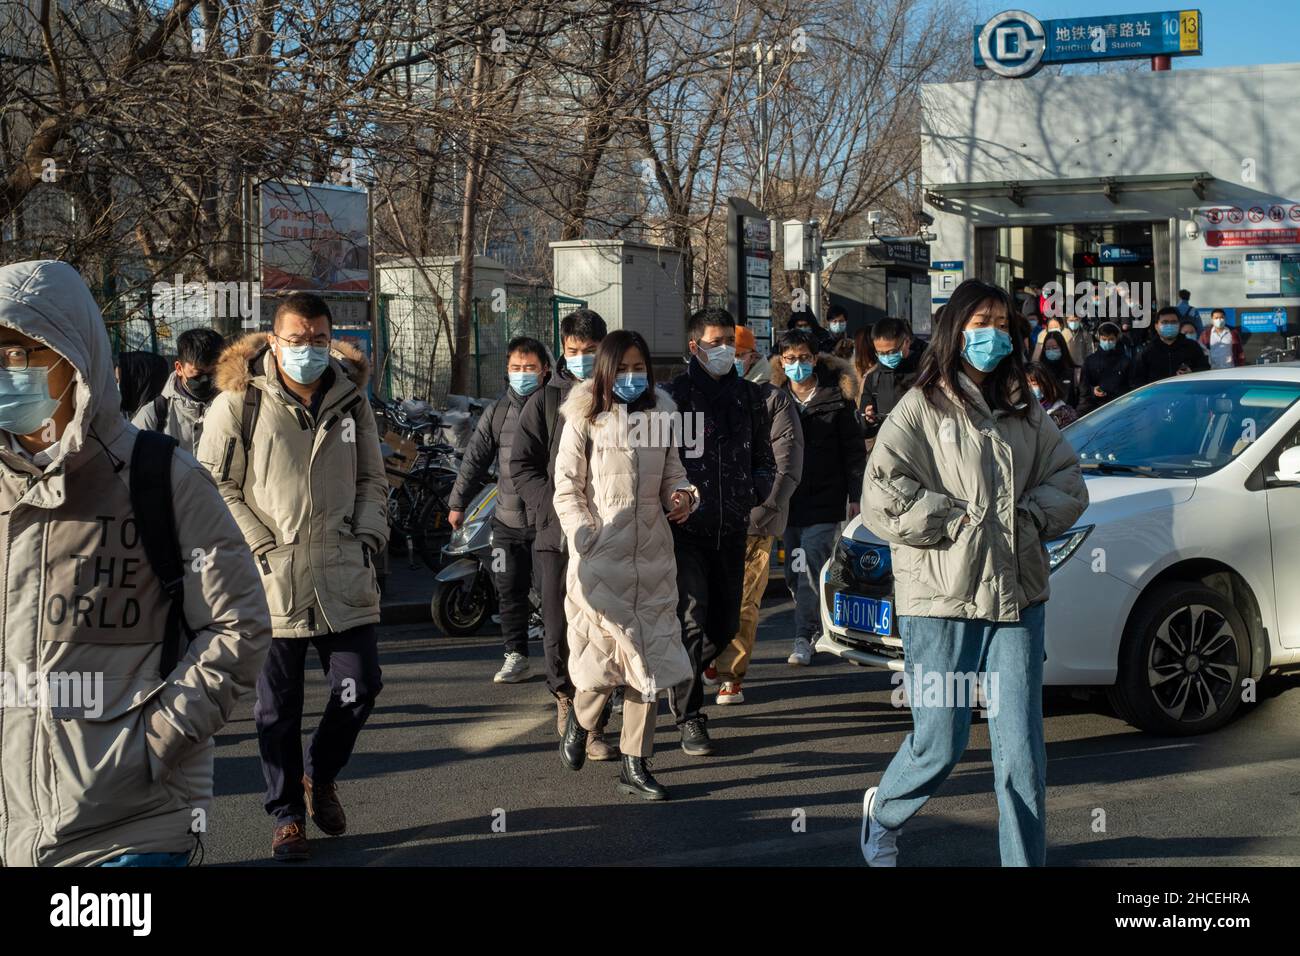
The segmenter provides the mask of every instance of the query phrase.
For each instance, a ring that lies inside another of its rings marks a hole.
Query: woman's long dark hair
[[[649,409],[655,405],[655,381],[650,351],[644,338],[640,333],[628,330],[615,330],[606,335],[597,349],[592,377],[593,400],[588,420],[595,421],[598,415],[612,410],[617,401],[612,393],[618,367],[626,351],[633,346],[639,349],[646,363],[647,388],[637,399],[627,405],[628,413]]]
[[[1040,385],[1043,395],[1040,401],[1044,408],[1050,407],[1063,398],[1061,394],[1061,382],[1050,369],[1041,363],[1031,362],[1025,368],[1027,378],[1031,377]]]
[[[129,417],[146,404],[152,401],[163,391],[172,368],[163,357],[150,352],[127,351],[118,354],[119,386],[122,412]]]
[[[871,333],[871,327],[866,327],[856,332],[853,339],[854,345],[853,360],[860,382],[864,379],[866,375],[879,361],[874,346]]]
[[[1048,332],[1043,341],[1043,364],[1050,368],[1060,365],[1072,371],[1076,366],[1062,332],[1053,330]],[[1061,351],[1061,358],[1053,362],[1046,359],[1045,351],[1049,343],[1055,343]]]
[[[1030,405],[1023,397],[1031,395],[1025,375],[1023,353],[1015,344],[1025,339],[1026,323],[1006,291],[999,287],[976,279],[969,279],[959,285],[943,308],[924,354],[915,387],[922,389],[931,404],[938,406],[938,392],[944,387],[966,407],[972,403],[957,379],[963,370],[964,329],[971,316],[985,303],[991,300],[1005,306],[1010,322],[1009,332],[1013,345],[1012,352],[985,376],[979,390],[989,408],[1022,417],[1029,414]]]

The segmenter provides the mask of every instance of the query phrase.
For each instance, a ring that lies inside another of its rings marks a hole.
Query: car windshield
[[[1067,427],[1063,433],[1076,451],[1084,470],[1174,478],[1197,477],[1212,473],[1232,461],[1269,430],[1300,397],[1300,383],[1282,381],[1232,380],[1193,377],[1172,379],[1115,400]]]

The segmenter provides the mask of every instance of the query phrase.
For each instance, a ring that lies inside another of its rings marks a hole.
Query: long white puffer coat
[[[688,490],[698,503],[698,493],[688,481],[676,448],[663,441],[645,441],[651,431],[633,415],[609,414],[596,423],[588,420],[593,398],[590,382],[575,385],[559,410],[565,422],[555,466],[555,509],[568,545],[566,613],[568,619],[569,673],[576,690],[606,691],[625,684],[648,696],[681,683],[691,677],[691,665],[681,639],[673,539],[666,513],[674,490]],[[659,391],[653,413],[661,424],[677,412],[671,397]]]

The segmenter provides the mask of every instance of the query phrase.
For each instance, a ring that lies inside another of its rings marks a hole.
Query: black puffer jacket
[[[1131,384],[1135,388],[1176,375],[1179,367],[1185,364],[1192,372],[1209,370],[1209,361],[1199,344],[1180,335],[1172,343],[1165,343],[1158,335],[1146,344],[1133,363]]]
[[[882,364],[877,365],[866,374],[858,407],[861,413],[869,406],[873,406],[877,421],[873,424],[864,421],[864,430],[867,437],[873,437],[877,434],[885,419],[912,385],[918,373],[921,359],[926,347],[924,341],[914,340],[911,344],[907,357],[901,361],[897,368],[892,369]]]
[[[684,524],[673,526],[674,534],[698,541],[702,539],[720,542],[721,536],[747,533],[754,503],[767,501],[775,479],[776,467],[770,439],[771,426],[763,392],[758,384],[741,379],[733,369],[716,381],[692,358],[685,373],[674,378],[667,388],[681,414],[703,413],[703,434],[691,432],[702,444],[702,454],[692,458],[690,448],[681,449],[681,459],[691,483],[700,491],[700,504]]]
[[[554,507],[554,468],[564,422],[558,410],[577,380],[564,370],[555,374],[525,402],[510,451],[510,469],[514,486],[532,512],[536,535],[534,547],[539,551],[560,552],[563,548],[563,535]],[[554,414],[548,415],[548,406]]]
[[[532,528],[534,515],[514,485],[509,457],[525,398],[508,386],[501,398],[483,412],[464,454],[461,468],[448,502],[451,511],[464,511],[487,481],[490,466],[495,456],[498,465],[497,494],[493,520],[505,527],[522,530]]]
[[[788,528],[845,521],[848,503],[859,501],[866,461],[866,452],[854,404],[858,382],[851,363],[828,355],[819,355],[814,367],[817,389],[807,407],[796,402],[804,437],[804,461],[801,481],[791,500]],[[773,369],[772,384],[794,395],[783,369],[779,364]]]
[[[1131,360],[1118,346],[1108,351],[1099,349],[1085,358],[1081,378],[1079,411],[1086,412],[1095,409],[1128,391],[1131,374]],[[1099,387],[1106,393],[1102,398],[1094,395],[1093,390]]]

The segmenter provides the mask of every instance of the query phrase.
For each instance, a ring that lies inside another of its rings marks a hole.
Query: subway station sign
[[[1040,21],[1025,11],[1007,10],[974,27],[974,64],[1004,77],[1016,78],[1030,76],[1045,64],[1202,54],[1200,10],[1189,10],[1098,16]]]

